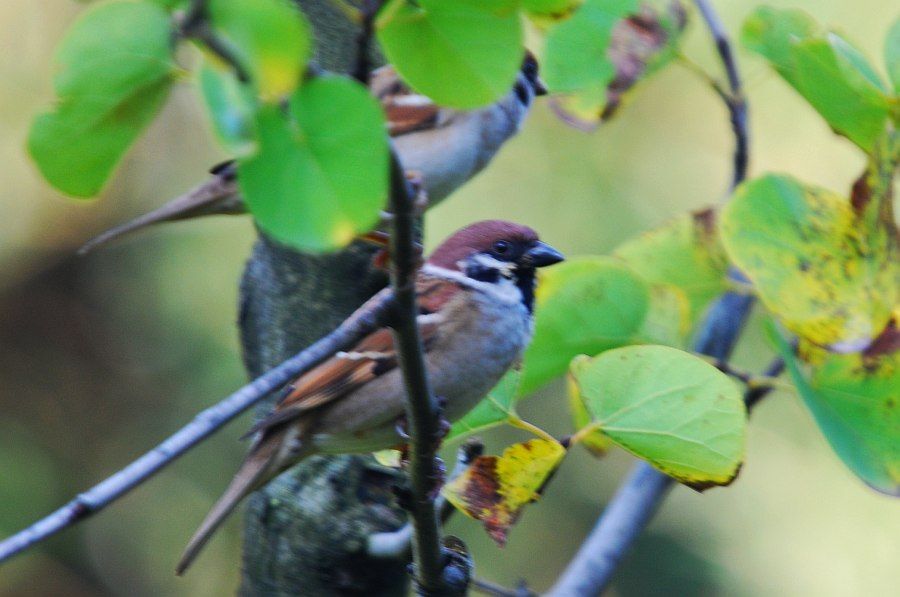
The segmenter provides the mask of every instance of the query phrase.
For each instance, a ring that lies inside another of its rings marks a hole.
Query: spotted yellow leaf
[[[481,521],[490,537],[501,546],[505,544],[510,527],[517,521],[524,506],[538,499],[540,491],[552,473],[556,470],[566,453],[566,449],[559,442],[542,439],[534,439],[511,445],[499,456],[481,456],[475,459],[465,473],[449,483],[442,490],[443,495],[457,508],[469,516]]]

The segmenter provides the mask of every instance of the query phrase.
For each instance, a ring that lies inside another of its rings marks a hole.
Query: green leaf
[[[870,357],[851,355],[819,354],[813,366],[805,367],[778,332],[772,329],[770,335],[776,342],[790,374],[800,394],[831,446],[848,467],[864,481],[878,491],[900,497],[900,352]]]
[[[525,352],[519,394],[525,395],[565,372],[571,359],[578,354],[594,354],[636,341],[650,309],[651,292],[648,283],[627,267],[614,259],[599,257],[583,257],[569,260],[539,273],[534,338]]]
[[[690,330],[690,308],[689,301],[685,293],[679,288],[669,285],[651,285],[650,290],[650,298],[649,307],[643,323],[635,339],[654,344],[661,344],[676,347],[685,347],[688,334]]]
[[[383,8],[377,21],[377,37],[388,60],[408,84],[440,105],[465,109],[479,107],[495,101],[511,90],[523,56],[523,31],[518,12],[519,0],[419,0],[415,3],[408,0],[393,0]]]
[[[311,52],[311,35],[309,23],[297,6],[289,0],[211,0],[208,8],[211,22],[215,32],[225,43],[249,75],[258,95],[266,102],[276,102],[292,92],[299,84]]]
[[[80,197],[90,197],[98,193],[125,152],[159,111],[169,91],[174,70],[171,53],[171,34],[169,16],[164,9],[154,4],[131,2],[112,2],[89,7],[72,26],[57,51],[55,59],[58,71],[53,81],[58,101],[52,111],[38,115],[32,123],[28,140],[28,149],[44,177],[61,192]]]
[[[187,5],[189,0],[150,0],[151,2],[171,10],[172,9],[180,7]]]
[[[891,80],[893,84],[894,93],[900,95],[900,18],[897,18],[894,22],[889,31],[885,42],[885,63]]]
[[[900,300],[900,256],[893,222],[882,222],[876,226],[863,220],[848,200],[824,189],[803,185],[787,175],[768,175],[742,184],[722,213],[721,230],[723,244],[734,263],[750,278],[764,303],[791,331],[816,344],[841,352],[863,350],[885,328],[894,307]]]
[[[482,522],[490,537],[502,547],[506,542],[508,531],[518,519],[524,506],[537,500],[541,489],[566,455],[566,448],[557,442],[544,439],[533,439],[525,442],[514,444],[505,449],[502,456],[478,456],[464,473],[443,487],[442,493],[448,501],[465,514]]]
[[[829,40],[806,40],[795,45],[792,52],[797,68],[796,79],[802,94],[835,131],[846,136],[866,151],[871,151],[876,139],[884,133],[889,107],[887,100],[879,86],[871,82],[866,73],[852,67],[848,54],[837,50],[841,39],[829,33]]]
[[[636,0],[587,0],[572,17],[552,29],[547,37],[542,73],[543,80],[552,92],[572,92],[596,89],[605,89],[615,75],[615,67],[607,53],[612,40],[613,30],[622,18],[637,11],[640,3]]]
[[[750,50],[764,57],[787,78],[792,75],[792,45],[800,40],[811,38],[820,34],[820,28],[813,18],[806,12],[796,9],[781,9],[765,6],[761,6],[748,16],[743,25],[741,33],[741,43]]]
[[[538,15],[545,15],[550,16],[566,14],[580,5],[584,0],[522,0],[523,7],[527,12]]]
[[[689,214],[685,214],[659,228],[652,230],[624,243],[615,250],[614,255],[622,259],[635,271],[652,283],[670,285],[681,290],[687,298],[690,310],[689,325],[693,325],[712,300],[728,288],[727,272],[728,263],[716,230],[715,213],[709,209]]]
[[[669,62],[675,56],[680,36],[686,22],[686,14],[679,0],[650,0],[639,4],[622,1],[589,1],[570,20],[552,29],[548,35],[545,62],[545,78],[551,90],[560,92],[551,99],[551,104],[563,120],[576,127],[588,130],[612,116],[634,87]],[[588,54],[576,48],[589,48]]]
[[[454,423],[445,441],[447,441],[501,424],[517,417],[515,410],[515,403],[518,397],[517,393],[520,377],[519,370],[510,370],[484,399],[463,417]]]
[[[746,20],[742,34],[742,42],[750,49],[768,59],[777,72],[810,103],[836,132],[847,137],[867,152],[871,152],[876,139],[884,133],[890,108],[885,87],[870,64],[858,50],[834,32],[822,33],[814,21],[804,13],[794,10],[780,10],[761,6]]]
[[[257,119],[259,153],[239,161],[239,183],[249,207],[261,228],[277,240],[303,250],[322,251],[346,245],[355,235],[373,227],[384,204],[388,186],[388,152],[383,113],[379,104],[363,86],[347,78],[335,76],[322,76],[308,82],[293,94],[287,116],[279,106],[269,105],[260,108]]]
[[[613,442],[681,482],[698,489],[730,483],[736,475],[743,457],[746,426],[746,410],[738,386],[724,374],[708,363],[688,353],[669,347],[648,345],[626,347],[608,351],[594,358],[580,357],[573,361],[571,370],[584,404],[591,417],[591,427],[597,428]]]
[[[581,430],[589,426],[592,422],[590,413],[582,400],[577,381],[571,372],[566,376],[568,401],[574,430]],[[603,457],[614,443],[598,429],[593,429],[580,435],[577,443],[583,446],[592,454],[597,457]]]
[[[246,156],[256,151],[256,115],[257,105],[252,91],[246,86],[241,84],[229,69],[218,63],[205,60],[199,71],[199,80],[201,92],[217,136],[234,156]]]

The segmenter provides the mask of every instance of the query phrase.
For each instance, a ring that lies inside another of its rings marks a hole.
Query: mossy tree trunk
[[[241,595],[403,595],[409,587],[404,563],[370,559],[365,552],[366,539],[371,533],[396,529],[405,521],[405,514],[396,507],[391,487],[401,481],[396,472],[379,466],[371,457],[344,456],[310,458],[250,497],[245,520]],[[332,330],[351,312],[387,283],[385,274],[370,269],[373,248],[358,244],[336,254],[314,256],[304,255],[278,245],[261,235],[247,264],[241,286],[240,326],[246,369],[254,378]],[[319,49],[318,62],[325,69],[343,72],[352,70],[356,49],[356,29],[326,0],[300,0],[300,4],[314,25]],[[260,414],[271,408],[271,400],[260,407]]]

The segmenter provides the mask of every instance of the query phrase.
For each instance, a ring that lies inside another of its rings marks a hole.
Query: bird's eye
[[[493,250],[495,254],[502,255],[509,253],[511,248],[511,244],[507,241],[503,240],[498,240],[493,245]]]

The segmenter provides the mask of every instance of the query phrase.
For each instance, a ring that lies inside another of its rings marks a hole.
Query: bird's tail
[[[176,568],[176,574],[181,575],[190,565],[214,533],[244,498],[284,470],[283,466],[279,461],[279,454],[282,443],[283,431],[265,438],[259,445],[252,449],[239,470],[224,493],[214,505],[188,543]]]
[[[245,213],[245,208],[238,194],[237,184],[233,178],[217,175],[187,193],[176,198],[157,209],[132,220],[103,232],[87,242],[78,250],[78,254],[83,255],[98,247],[127,234],[158,223],[178,220],[207,215]]]

